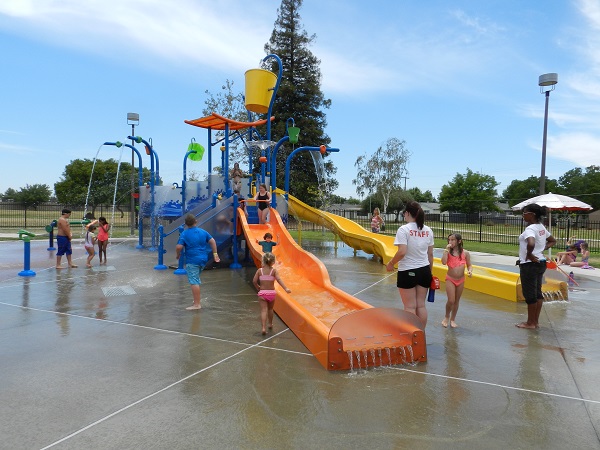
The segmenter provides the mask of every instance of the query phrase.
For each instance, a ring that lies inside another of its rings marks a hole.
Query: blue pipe
[[[272,113],[273,106],[276,96],[278,90],[282,79],[282,64],[281,60],[278,56],[274,54],[269,54],[261,61],[265,62],[271,58],[275,59],[278,65],[278,70],[279,68],[277,80],[271,100],[269,106],[267,114],[267,140],[271,141],[271,120],[270,120]]]
[[[152,145],[145,140],[139,136],[128,136],[128,139],[133,140],[138,143],[144,143],[144,144],[150,152],[151,160],[151,177],[150,181],[151,197],[151,247],[147,250],[153,251],[157,251],[156,244],[156,235],[155,226],[156,222],[155,205],[155,189],[154,189],[156,182],[159,178],[158,171],[158,156],[153,149]],[[156,172],[155,174],[154,161],[156,157]]]
[[[276,190],[276,157],[278,150],[283,143],[289,141],[289,136],[285,136],[279,140],[273,149],[271,156],[271,185],[272,207],[275,208],[277,206],[275,190]]]
[[[159,235],[158,258],[158,264],[153,268],[156,270],[166,270],[167,266],[163,264],[163,256],[165,252],[164,249],[164,235],[163,231],[164,229],[163,225],[159,225],[158,229],[159,231]]]
[[[102,145],[110,145],[118,147],[124,146],[129,148],[137,154],[138,158],[138,187],[141,187],[143,184],[143,179],[142,158],[140,152],[133,146],[129,144],[123,144],[119,141],[115,142],[106,142]],[[138,249],[143,249],[143,225],[138,213],[138,245],[135,247]],[[130,213],[135,214],[135,210]]]
[[[289,192],[289,176],[291,160],[298,152],[303,151],[320,151],[320,147],[300,147],[292,152],[286,159],[285,176],[285,191],[287,195]],[[327,152],[339,152],[339,149],[335,148],[327,148]]]

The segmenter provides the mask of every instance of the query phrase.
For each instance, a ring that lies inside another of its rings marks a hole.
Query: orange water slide
[[[327,270],[321,261],[298,245],[290,235],[276,210],[270,209],[270,224],[248,224],[244,213],[238,209],[239,231],[245,235],[251,254],[257,266],[261,266],[262,250],[256,240],[262,240],[265,233],[270,232],[279,243],[272,249],[277,258],[276,268],[291,293],[287,293],[276,283],[276,295],[275,312],[315,356],[322,365],[329,370],[348,370],[351,366],[356,367],[360,363],[360,367],[400,364],[415,361],[426,361],[426,349],[425,334],[420,320],[414,315],[395,308],[375,308],[332,285]]]

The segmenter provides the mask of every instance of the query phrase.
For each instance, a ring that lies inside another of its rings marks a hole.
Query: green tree
[[[281,82],[274,105],[274,114],[277,118],[272,127],[271,134],[274,141],[286,135],[286,119],[293,118],[296,126],[301,128],[299,146],[313,146],[328,145],[331,141],[324,131],[327,124],[324,110],[330,107],[331,101],[325,98],[320,87],[321,78],[320,61],[309,49],[316,37],[307,33],[303,28],[299,11],[302,5],[302,0],[282,0],[270,39],[264,48],[267,54],[275,54],[281,59],[283,73]],[[293,195],[310,204],[315,202],[315,188],[318,184],[317,173],[312,159],[308,152],[300,152],[294,156],[290,166],[290,190]],[[279,150],[277,161],[277,186],[284,186],[286,157],[293,151],[294,146],[286,143]],[[324,164],[329,187],[332,192],[338,187],[338,181],[332,178],[335,173],[335,166],[329,161]],[[277,64],[272,58],[266,61],[272,63],[271,70],[278,72]]]
[[[438,202],[430,190],[423,192],[417,187],[414,187],[406,190],[406,194],[410,196],[414,201],[421,203],[435,203]]]
[[[381,195],[382,201],[382,211],[386,213],[392,192],[401,190],[401,185],[402,177],[408,174],[406,167],[411,153],[405,148],[405,141],[394,138],[390,138],[386,141],[385,146],[380,146],[370,158],[365,155],[359,156],[354,164],[357,169],[357,176],[352,182],[356,187],[357,194],[362,197],[366,192],[369,196],[374,193]]]
[[[18,193],[15,189],[11,188],[8,188],[2,196],[2,199],[5,200],[11,200],[12,198],[13,202],[15,198],[18,194]]]
[[[27,184],[24,188],[20,188],[20,190],[13,195],[14,201],[23,205],[25,212],[25,221],[24,226],[27,227],[27,211],[30,209],[36,209],[39,204],[49,201],[51,195],[51,191],[49,186],[45,184],[35,184],[31,186]]]
[[[113,159],[104,160],[97,159],[95,165],[92,159],[77,159],[72,161],[66,166],[61,179],[54,186],[58,203],[70,205],[84,205],[87,199],[88,210],[94,214],[97,206],[101,204],[108,204],[112,205],[117,174],[118,162]],[[119,174],[116,201],[117,205],[123,204],[128,205],[131,193],[131,188],[130,184],[132,167],[130,163],[122,162],[119,169]],[[147,168],[143,168],[143,182],[150,182],[150,172]],[[138,179],[138,171],[136,167],[134,177]],[[88,185],[90,188],[88,197]],[[90,182],[93,167],[93,174]]]
[[[593,165],[583,169],[577,168],[567,171],[564,175],[559,178],[558,183],[559,189],[555,192],[566,195],[571,196],[591,205],[595,209],[600,208],[600,166]]]
[[[234,81],[226,80],[220,91],[215,95],[206,90],[207,97],[203,111],[204,116],[208,116],[214,112],[228,118],[242,122],[248,121],[248,115],[244,103],[244,97],[242,93],[235,93],[234,88]],[[234,163],[239,163],[240,167],[244,167],[244,163],[247,163],[247,150],[239,135],[235,134],[229,138],[235,138],[229,145],[229,166],[233,167]],[[223,139],[225,134],[224,131],[215,131],[216,140]],[[219,167],[217,173],[221,173],[221,167]]]
[[[476,173],[467,168],[467,174],[456,174],[452,181],[442,187],[439,198],[440,206],[440,211],[449,211],[465,213],[474,213],[482,211],[500,211],[496,205],[497,197],[496,188],[499,184],[493,176]]]
[[[502,197],[511,207],[516,204],[528,199],[539,195],[539,190],[540,178],[535,176],[531,176],[524,180],[513,180],[509,185],[502,193]],[[558,193],[558,186],[556,180],[546,179],[545,186],[547,192],[551,192]]]

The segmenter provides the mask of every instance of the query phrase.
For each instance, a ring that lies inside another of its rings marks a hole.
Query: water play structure
[[[230,268],[240,268],[241,240],[245,240],[246,257],[260,266],[262,250],[256,242],[268,231],[280,241],[274,252],[280,265],[278,269],[291,291],[287,293],[277,285],[275,311],[324,367],[330,370],[347,370],[352,368],[423,362],[427,360],[426,337],[422,324],[417,317],[398,308],[375,308],[333,286],[323,263],[300,247],[289,234],[286,225],[289,213],[326,227],[347,244],[358,250],[379,256],[384,263],[390,260],[396,251],[392,237],[369,232],[353,221],[310,207],[289,194],[290,162],[298,152],[331,153],[340,150],[321,145],[294,147],[285,160],[285,190],[276,189],[276,174],[278,150],[287,143],[298,144],[300,131],[291,117],[286,122],[287,135],[274,142],[271,136],[272,110],[282,75],[281,60],[275,55],[268,55],[262,62],[275,61],[280,69],[278,75],[263,68],[246,71],[246,107],[248,111],[248,122],[233,121],[216,113],[184,123],[207,130],[206,148],[192,139],[182,160],[183,172],[181,184],[163,185],[159,175],[159,159],[152,143],[138,136],[128,136],[133,145],[109,142],[103,145],[127,146],[139,156],[139,248],[158,252],[156,270],[163,270],[176,263],[175,275],[185,274],[184,258],[175,261],[175,246],[183,226],[183,218],[188,212],[195,215],[199,225],[215,238],[219,252],[231,256]],[[248,199],[243,212],[229,176],[229,145],[238,139],[248,151],[248,173],[253,175],[241,179],[242,193],[250,198],[259,182],[268,184],[272,194],[268,223],[259,224],[256,203]],[[518,275],[477,266],[473,278],[467,279],[466,288],[515,301],[519,294]],[[187,160],[201,161],[205,156],[209,175],[203,181],[187,181]],[[143,144],[147,155],[151,157],[150,182],[142,184],[141,155],[134,144]],[[220,174],[214,174],[212,149],[217,146],[220,151]],[[437,259],[433,274],[441,278],[446,270]],[[552,291],[568,292],[560,284],[551,287]],[[213,138],[213,131],[223,132],[220,138]],[[259,126],[267,129],[263,136],[258,130]],[[253,114],[265,114],[266,118],[255,118]]]

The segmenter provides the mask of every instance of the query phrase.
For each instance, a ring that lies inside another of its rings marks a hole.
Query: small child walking
[[[271,331],[273,327],[273,311],[276,294],[275,287],[275,280],[281,285],[288,294],[292,291],[285,286],[274,266],[276,260],[275,255],[269,252],[265,252],[262,258],[262,268],[258,269],[253,279],[254,286],[258,291],[259,302],[261,309],[262,336],[266,334],[267,319],[268,321],[268,327]]]
[[[442,322],[443,327],[447,327],[449,322],[452,329],[457,327],[455,320],[459,306],[459,302],[464,288],[465,276],[465,268],[466,266],[468,276],[472,277],[472,266],[469,252],[463,249],[463,241],[462,236],[458,233],[448,235],[448,244],[444,250],[441,260],[442,264],[447,265],[448,269],[446,277],[446,287],[447,299],[445,317]]]
[[[95,255],[95,244],[97,239],[94,233],[96,227],[92,222],[86,226],[86,232],[84,246],[88,254],[86,265],[87,269],[92,267],[91,262]]]
[[[107,260],[106,251],[108,243],[109,236],[109,232],[111,225],[107,221],[105,217],[99,217],[98,222],[98,234],[97,239],[98,243],[99,255],[100,264],[106,264]],[[103,255],[104,257],[104,263],[103,260]]]
[[[275,243],[273,240],[273,235],[268,232],[264,234],[263,241],[256,240],[257,243],[261,246],[264,253],[268,252],[272,252],[274,246],[278,245],[279,243],[279,236],[277,236],[277,240]]]

